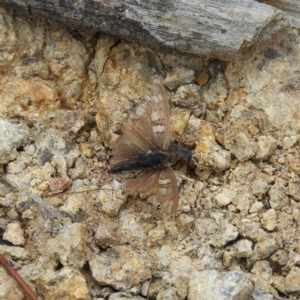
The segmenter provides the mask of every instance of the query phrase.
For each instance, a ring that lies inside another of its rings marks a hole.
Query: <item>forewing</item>
[[[135,113],[132,113],[128,122],[121,128],[122,134],[116,140],[112,142],[110,146],[112,150],[112,158],[110,161],[112,167],[125,163],[134,161],[142,154],[150,150],[167,150],[170,143],[170,117],[168,101],[166,93],[162,84],[158,84],[155,88],[151,88],[148,95],[145,96],[145,102],[136,108]]]
[[[161,170],[150,170],[138,176],[137,178],[126,181],[125,185],[125,189],[131,194],[142,193],[154,199],[159,202],[162,212],[175,216],[177,211],[179,199],[177,183],[175,175],[171,168],[165,168]]]

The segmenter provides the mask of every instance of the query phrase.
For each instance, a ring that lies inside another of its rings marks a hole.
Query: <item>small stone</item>
[[[50,180],[49,188],[52,193],[60,193],[66,191],[71,186],[72,182],[73,181],[69,178],[54,178]]]
[[[8,274],[5,269],[1,266],[0,271],[0,283],[1,281],[0,288],[0,299],[11,300],[23,300],[24,298],[24,294],[22,290],[20,288],[18,284],[11,275]]]
[[[89,263],[93,278],[95,278],[99,284],[104,285],[109,285],[118,290],[124,291],[129,289],[133,286],[138,284],[150,278],[151,274],[150,269],[146,265],[139,255],[127,247],[123,246],[115,246],[105,252],[93,257],[89,262]]]
[[[300,180],[299,178],[295,178],[290,180],[288,186],[288,190],[289,194],[294,200],[299,201],[300,201]]]
[[[277,216],[276,215],[276,211],[274,209],[270,209],[264,213],[261,221],[264,228],[270,231],[274,230],[274,229],[276,226],[276,220]]]
[[[186,214],[180,214],[178,218],[178,220],[180,224],[183,228],[190,228],[194,225],[195,219],[193,216]]]
[[[12,223],[8,224],[5,231],[3,235],[3,239],[10,242],[16,246],[23,245],[25,244],[24,233],[22,229],[18,223]]]
[[[294,174],[300,175],[300,159],[292,159],[289,163],[289,169],[290,171],[296,173]]]
[[[149,241],[151,245],[161,244],[164,240],[166,235],[166,228],[163,226],[159,226],[153,229],[148,232],[148,241]]]
[[[107,184],[101,187],[102,189],[98,194],[97,201],[97,205],[101,211],[105,212],[108,215],[112,217],[117,216],[120,209],[122,205],[126,202],[127,198],[126,194],[123,193],[121,187],[119,183],[115,181],[113,184]]]
[[[37,284],[41,293],[45,298],[50,299],[61,299],[63,294],[63,299],[85,300],[88,293],[88,289],[86,281],[83,275],[77,270],[70,267],[65,267],[60,270],[51,274],[48,272],[41,277],[37,279]]]
[[[279,249],[275,253],[271,255],[270,259],[275,263],[280,264],[278,265],[282,266],[286,265],[289,259],[287,251]]]
[[[263,179],[259,178],[255,180],[251,185],[252,192],[261,200],[265,195],[268,191],[270,187],[269,188],[268,182]]]
[[[219,227],[218,231],[212,237],[210,241],[210,244],[214,245],[216,247],[222,247],[229,243],[237,238],[239,233],[237,228],[234,226],[228,223],[222,223]]]
[[[289,199],[286,195],[285,193],[286,187],[285,187],[287,183],[286,181],[280,178],[277,178],[275,182],[271,187],[268,193],[269,199],[270,197],[269,201],[271,208],[275,209],[275,210],[279,211],[284,207],[286,207],[289,203]]]
[[[12,259],[23,260],[25,260],[27,257],[28,259],[28,252],[23,247],[13,246],[0,245],[0,253],[5,256],[12,257]]]
[[[179,300],[179,298],[176,293],[176,289],[173,287],[171,287],[163,291],[159,292],[156,298],[156,300]]]
[[[87,161],[85,157],[83,156],[81,156],[76,159],[74,168],[70,168],[68,171],[68,176],[74,180],[77,179],[83,178],[85,175],[85,171],[87,167]]]
[[[109,296],[108,299],[109,300],[145,300],[145,299],[139,296],[134,296],[131,294],[127,292],[126,293],[124,292],[117,292],[119,293],[114,293]]]
[[[234,257],[241,258],[248,258],[252,256],[253,254],[253,242],[247,239],[242,239],[238,241],[231,247],[230,252]]]
[[[17,148],[24,143],[26,138],[28,135],[27,129],[22,125],[20,124],[13,124],[5,120],[0,118],[0,164],[6,164],[10,161],[15,159],[18,155],[18,153]]]
[[[254,158],[258,160],[266,160],[270,158],[275,152],[276,148],[276,139],[271,136],[258,136],[256,140],[256,143],[258,147]]]
[[[255,274],[257,277],[258,278],[262,279],[269,283],[272,283],[272,269],[269,262],[265,260],[261,260],[263,261],[257,261],[253,266],[251,273]]]
[[[238,210],[243,214],[249,213],[248,212],[250,205],[250,200],[251,198],[249,194],[238,194],[232,201],[232,202],[235,206],[237,210]]]
[[[257,145],[253,140],[248,132],[242,128],[238,126],[228,126],[226,130],[225,129],[224,140],[225,148],[229,150],[239,161],[243,162],[249,159],[254,156],[258,149]]]
[[[288,296],[295,297],[299,298],[298,297],[300,294],[300,284],[299,286],[300,278],[300,269],[297,267],[292,267],[289,273],[285,278],[280,276],[276,276],[273,283],[274,287],[278,289],[281,292]]]
[[[141,288],[141,295],[145,297],[148,295],[149,288],[150,284],[150,282],[151,281],[147,280],[143,282],[142,281]]]
[[[195,75],[195,81],[198,85],[203,86],[209,81],[210,75],[204,72],[197,72]]]
[[[237,196],[236,192],[232,190],[227,188],[223,188],[222,192],[218,194],[215,196],[215,200],[216,204],[220,207],[225,206],[234,201],[234,200]]]
[[[179,87],[176,92],[172,100],[175,104],[185,108],[194,109],[198,106],[200,105],[200,88],[198,85],[192,84],[187,84],[189,85],[184,85]]]
[[[285,150],[289,149],[293,147],[297,141],[297,137],[295,136],[288,136],[290,137],[285,137],[282,142],[282,148]]]
[[[60,261],[64,266],[70,266],[76,268],[81,268],[85,262],[87,251],[86,247],[85,234],[85,228],[83,224],[76,223],[67,225],[61,229],[57,238],[59,245],[57,251],[59,255]]]
[[[118,240],[113,236],[110,234],[107,228],[104,223],[100,223],[96,231],[94,239],[95,239],[95,243],[100,246],[100,247],[105,249],[109,247],[111,247],[118,244]]]
[[[60,207],[60,211],[64,212],[70,216],[81,215],[85,215],[86,211],[86,202],[83,196],[79,194],[71,194],[71,195],[67,197],[67,199],[64,204]]]
[[[224,149],[213,140],[209,138],[202,138],[197,144],[193,156],[193,160],[198,168],[201,170],[206,168],[210,168],[217,173],[222,172],[229,168],[231,164],[231,156],[230,152]]]
[[[279,249],[280,245],[279,244],[276,240],[274,236],[271,234],[263,234],[259,241],[256,243],[253,251],[254,251],[253,259],[254,261],[259,260],[261,260],[269,257],[270,256]]]
[[[194,77],[195,72],[193,70],[187,69],[183,67],[180,67],[168,74],[167,75],[163,82],[166,87],[171,90],[177,89],[176,88],[180,85],[190,83],[195,79],[195,75]]]
[[[253,203],[249,211],[251,213],[256,213],[260,212],[263,208],[264,206],[262,202],[255,201],[257,202]]]
[[[205,270],[192,275],[188,285],[188,299],[206,300],[209,299],[250,299],[250,293],[253,288],[253,284],[246,274],[240,271],[219,272],[215,270]]]

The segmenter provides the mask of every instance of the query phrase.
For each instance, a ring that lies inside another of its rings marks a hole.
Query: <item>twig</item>
[[[18,283],[24,291],[30,298],[32,300],[39,300],[37,296],[35,295],[31,289],[23,279],[17,272],[14,268],[4,256],[0,254],[0,262],[2,265],[6,270]]]

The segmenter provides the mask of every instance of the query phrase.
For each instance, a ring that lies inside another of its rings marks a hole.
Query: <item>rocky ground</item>
[[[66,30],[54,23],[25,18],[13,11],[0,8],[0,226],[2,238],[11,244],[0,246],[0,253],[9,259],[40,299],[160,299],[299,299],[300,293],[300,160],[299,155],[300,95],[300,40],[298,31],[294,29],[281,30],[271,37],[262,39],[255,45],[242,51],[230,62],[155,53],[148,49],[103,34],[90,36]],[[106,173],[109,167],[110,139],[127,119],[135,106],[142,102],[152,81],[161,79],[166,88],[171,107],[172,141],[193,151],[192,163],[175,167],[180,193],[180,202],[176,218],[168,219],[161,215],[158,208],[146,199],[128,196],[122,187],[122,183],[131,174],[112,175]],[[24,293],[0,265],[0,299],[25,299]]]

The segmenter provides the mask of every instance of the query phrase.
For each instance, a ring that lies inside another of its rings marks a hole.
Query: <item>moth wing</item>
[[[167,96],[164,88],[162,84],[158,84],[156,88],[151,88],[149,94],[145,96],[145,102],[137,107],[135,113],[132,113],[128,123],[121,128],[122,134],[114,141],[110,145],[113,155],[110,161],[112,167],[125,163],[136,161],[140,155],[144,154],[149,150],[167,150],[170,143],[170,114]]]
[[[127,180],[125,184],[125,189],[131,194],[142,193],[154,199],[160,203],[160,206],[163,213],[172,214],[170,215],[175,216],[177,211],[179,199],[177,183],[175,175],[172,169],[168,167],[161,170],[150,170],[140,175],[134,179]]]

